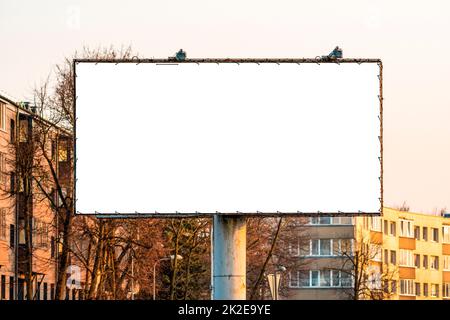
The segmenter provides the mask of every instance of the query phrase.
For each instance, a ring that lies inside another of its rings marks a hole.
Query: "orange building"
[[[40,182],[25,182],[30,180],[22,179],[24,169],[26,143],[31,137],[33,126],[37,121],[46,121],[38,115],[35,108],[26,103],[16,103],[4,96],[0,96],[0,299],[28,299],[27,295],[26,276],[31,276],[31,289],[32,299],[41,300],[53,299],[54,295],[57,274],[57,261],[59,252],[58,239],[58,217],[55,213],[56,208],[52,207],[49,201],[35,185]],[[55,128],[54,140],[46,142],[59,178],[62,183],[66,184],[64,188],[65,192],[70,192],[70,179],[65,177],[71,176],[66,163],[70,159],[64,146],[68,146],[69,137]],[[33,157],[30,167],[34,171],[36,167],[45,165],[45,161]],[[66,296],[71,299],[77,297],[77,290],[67,290]],[[57,208],[58,198],[55,192],[49,187],[53,191],[51,195]]]

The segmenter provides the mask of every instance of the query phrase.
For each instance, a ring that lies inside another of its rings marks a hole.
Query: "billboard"
[[[190,60],[179,63],[171,60],[121,61],[100,61],[74,60],[76,105],[75,148],[75,212],[81,214],[127,214],[185,215],[221,213],[226,214],[379,214],[382,202],[382,123],[380,61],[317,63],[313,61],[289,60]]]

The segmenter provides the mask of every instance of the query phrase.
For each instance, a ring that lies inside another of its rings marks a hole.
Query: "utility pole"
[[[212,298],[215,300],[246,300],[246,218],[243,216],[229,216],[217,214],[213,218],[213,251],[212,258],[213,262],[212,277]]]

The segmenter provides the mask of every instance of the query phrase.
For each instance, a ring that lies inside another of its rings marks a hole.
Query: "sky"
[[[381,58],[384,66],[384,197],[386,206],[396,207],[406,203],[412,211],[434,214],[445,208],[450,212],[450,97],[449,93],[450,75],[450,42],[447,37],[450,32],[450,2],[433,0],[428,1],[348,0],[335,1],[241,0],[216,1],[206,0],[178,1],[144,1],[132,0],[122,1],[42,0],[38,1],[0,0],[0,92],[19,100],[30,99],[33,87],[45,79],[54,69],[54,65],[84,46],[93,48],[113,45],[118,47],[130,45],[140,56],[164,58],[171,56],[182,47],[190,58],[223,58],[227,57],[248,58],[314,57],[327,54],[337,45],[343,48],[345,58]]]

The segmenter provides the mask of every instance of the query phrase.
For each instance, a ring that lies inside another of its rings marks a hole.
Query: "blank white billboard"
[[[379,213],[381,193],[380,133],[379,66],[375,63],[189,63],[100,63],[78,62],[76,66],[76,212],[84,214],[185,213],[277,213]]]

